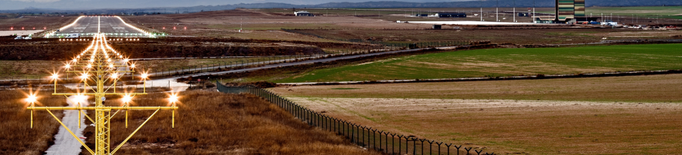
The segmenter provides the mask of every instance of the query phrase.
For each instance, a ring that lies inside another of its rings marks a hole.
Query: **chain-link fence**
[[[423,139],[412,136],[407,136],[400,134],[388,132],[374,128],[365,126],[329,116],[312,110],[295,103],[267,90],[251,86],[226,86],[216,82],[218,92],[239,94],[240,93],[247,93],[257,95],[282,108],[286,111],[290,113],[295,117],[312,126],[338,134],[347,138],[353,143],[366,148],[388,154],[396,154],[401,155],[405,154],[414,155],[493,155],[495,154],[485,152],[481,149],[448,143],[440,142],[433,140]]]

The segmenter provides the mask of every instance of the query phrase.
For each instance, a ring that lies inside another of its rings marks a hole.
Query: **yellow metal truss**
[[[146,107],[132,107],[127,103],[120,107],[114,106],[104,106],[103,101],[105,96],[112,95],[128,96],[133,95],[146,95],[146,88],[143,88],[143,93],[124,93],[116,92],[116,87],[119,79],[128,73],[132,76],[135,71],[135,66],[107,44],[106,35],[99,33],[94,36],[90,46],[65,66],[69,70],[74,69],[70,71],[66,73],[75,73],[79,74],[82,81],[82,91],[79,87],[79,93],[57,93],[57,82],[59,78],[57,73],[53,74],[55,92],[51,95],[62,95],[93,96],[95,99],[95,106],[83,107],[79,105],[75,107],[35,107],[34,102],[26,109],[31,111],[31,128],[33,125],[33,110],[45,110],[49,113],[86,149],[93,155],[109,155],[113,154],[118,150],[145,124],[160,110],[173,110],[172,120],[173,120],[172,126],[174,129],[174,110],[178,109],[175,103],[176,98],[172,100],[171,106],[165,107],[158,106],[154,107],[150,106]],[[52,113],[52,110],[78,110],[79,116],[79,129],[82,110],[95,110],[95,120],[86,115],[89,120],[95,124],[95,149],[94,151],[89,147]],[[126,111],[126,128],[127,125],[128,110],[154,110],[156,111],[112,151],[110,139],[110,120],[121,110]],[[143,86],[146,87],[146,73],[142,73]],[[88,85],[89,82],[96,82],[96,87]],[[111,111],[117,110],[112,116]],[[111,85],[105,85],[105,83],[111,83]]]

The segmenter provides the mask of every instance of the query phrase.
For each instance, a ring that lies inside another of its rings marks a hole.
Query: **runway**
[[[74,22],[73,25],[67,26],[54,33],[54,36],[65,36],[73,34],[78,34],[81,36],[92,36],[97,33],[100,32],[110,37],[148,37],[146,33],[134,27],[125,24],[119,17],[111,16],[95,16],[93,17],[83,17]]]
[[[405,23],[425,24],[447,25],[489,25],[487,26],[494,25],[549,25],[547,24],[525,23],[507,22],[494,22],[476,21],[406,21]]]

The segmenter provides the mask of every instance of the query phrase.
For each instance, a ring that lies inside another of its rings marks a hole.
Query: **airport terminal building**
[[[589,20],[585,18],[585,0],[556,0],[556,23],[575,23],[580,20],[580,21],[587,20]]]

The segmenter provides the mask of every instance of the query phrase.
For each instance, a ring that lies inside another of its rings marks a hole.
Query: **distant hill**
[[[183,7],[161,8],[118,9],[75,10],[66,10],[46,9],[28,8],[21,10],[6,10],[1,12],[17,13],[18,12],[67,12],[72,13],[79,12],[94,13],[149,12],[180,13],[219,10],[230,10],[238,8],[459,8],[468,7],[472,8],[483,7],[510,7],[514,6],[519,7],[555,7],[555,0],[534,0],[518,0],[499,0],[499,4],[497,0],[478,0],[476,1],[450,2],[411,2],[389,1],[374,1],[354,3],[348,2],[337,2],[312,5],[298,5],[283,3],[259,3],[218,5]],[[608,7],[635,6],[682,6],[682,0],[586,0],[586,4],[589,8],[593,6]]]

